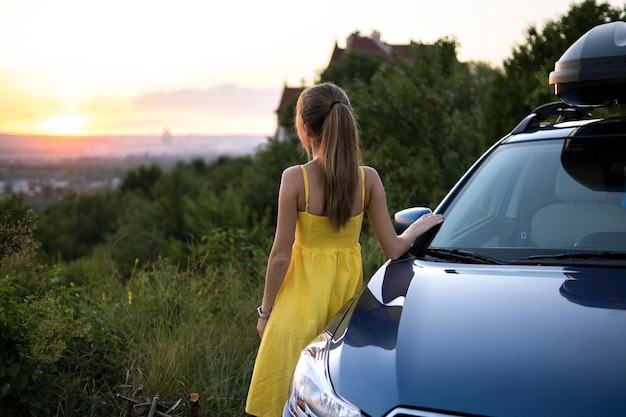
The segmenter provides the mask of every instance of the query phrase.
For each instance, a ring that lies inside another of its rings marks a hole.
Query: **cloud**
[[[140,110],[180,110],[198,112],[206,112],[218,114],[231,114],[262,115],[273,114],[279,103],[281,89],[259,89],[241,88],[229,84],[206,89],[183,89],[148,93],[135,98],[134,103]]]

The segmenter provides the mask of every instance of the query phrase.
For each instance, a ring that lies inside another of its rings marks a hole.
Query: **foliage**
[[[369,84],[357,83],[350,92],[359,118],[366,161],[378,170],[385,184],[390,208],[395,211],[412,205],[436,206],[445,192],[479,154],[481,150],[478,143],[478,108],[483,88],[490,80],[489,69],[483,66],[459,63],[456,57],[456,41],[444,39],[428,48],[413,44],[413,59],[393,66],[385,66],[374,76]]]
[[[18,276],[23,277],[23,283],[25,291],[36,292],[41,288],[40,276],[42,268],[36,261],[36,256],[41,244],[34,237],[34,232],[37,226],[37,219],[35,213],[32,209],[19,209],[14,211],[9,209],[0,213],[0,274],[5,277],[12,276]]]
[[[9,216],[16,220],[25,218],[28,211],[33,210],[25,204],[24,197],[22,194],[9,194],[9,195],[0,200],[0,213],[6,216]],[[6,226],[6,218],[4,223]]]
[[[41,213],[42,220],[36,237],[44,243],[44,251],[47,255],[48,261],[55,262],[61,259],[68,260],[76,259],[90,253],[93,247],[103,242],[108,235],[113,232],[116,225],[119,212],[119,195],[110,191],[104,191],[94,194],[71,194],[64,200],[58,203],[47,206]]]
[[[548,84],[548,77],[556,62],[572,43],[594,26],[612,21],[624,19],[624,11],[613,8],[606,2],[599,3],[594,0],[585,0],[571,6],[569,12],[556,20],[548,21],[541,32],[535,25],[528,28],[525,42],[514,47],[511,56],[504,61],[502,72],[496,76],[482,105],[485,121],[482,125],[482,140],[483,146],[489,145],[509,131],[525,116],[543,103],[558,100],[554,93],[554,87]]]
[[[134,170],[129,171],[125,176],[120,186],[120,191],[123,193],[131,191],[139,193],[146,197],[151,198],[152,196],[152,187],[163,174],[163,170],[158,165],[152,164],[149,166],[142,166]]]
[[[320,82],[332,82],[346,89],[355,82],[361,82],[368,83],[374,75],[387,61],[383,56],[365,52],[352,51],[345,54],[336,62],[331,63],[320,75]]]
[[[242,173],[245,182],[240,192],[243,197],[242,203],[249,207],[251,211],[251,220],[255,222],[269,219],[274,225],[277,213],[277,207],[278,193],[282,172],[286,167],[306,162],[306,157],[297,140],[280,141],[275,138],[269,138],[267,143],[259,148],[250,164]]]
[[[70,409],[79,413],[92,409],[100,402],[100,393],[94,388],[104,381],[109,385],[118,375],[109,365],[117,356],[109,354],[107,346],[114,340],[114,335],[98,321],[98,314],[84,309],[78,288],[66,285],[58,268],[52,268],[45,272],[43,266],[35,263],[33,254],[38,245],[33,236],[34,225],[32,213],[28,212],[24,218],[15,220],[8,214],[4,214],[0,226],[0,242],[4,242],[0,259],[2,278],[0,289],[0,406],[5,415],[50,416],[67,405],[71,405]]]
[[[120,409],[115,397],[140,383],[163,398],[187,398],[192,391],[200,393],[203,409],[211,411],[211,415],[232,415],[243,408],[249,375],[258,341],[254,328],[254,309],[261,296],[268,241],[261,246],[255,239],[262,240],[266,233],[261,226],[256,230],[212,228],[195,251],[206,254],[194,267],[182,270],[160,258],[145,269],[134,268],[125,280],[104,248],[94,251],[93,257],[80,259],[68,264],[69,272],[57,265],[38,277],[45,284],[34,293],[25,275],[6,274],[0,287],[0,356],[2,360],[0,368],[0,407],[6,414],[31,416],[115,415]],[[0,229],[0,241],[13,242],[4,252],[15,259],[28,260],[30,256],[13,256],[17,254],[32,254],[33,224],[26,221],[15,222],[7,216]],[[69,276],[79,276],[83,284],[78,288]],[[13,262],[11,271],[21,271],[23,265]]]

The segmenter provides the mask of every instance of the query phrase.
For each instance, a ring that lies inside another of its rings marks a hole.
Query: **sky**
[[[389,44],[430,43],[445,37],[454,37],[459,44],[458,56],[461,61],[484,61],[498,67],[518,44],[524,43],[526,31],[532,25],[542,28],[546,21],[558,20],[579,0],[448,0],[444,1],[400,0],[319,0],[307,3],[293,0],[175,0],[0,0],[0,132],[8,133],[73,135],[119,135],[130,134],[161,135],[166,129],[173,135],[253,135],[272,136],[276,128],[276,109],[284,86],[312,85],[328,63],[335,44],[345,48],[346,40],[355,30],[368,37],[374,31],[380,32],[381,40]],[[608,1],[613,7],[622,8],[624,1]]]

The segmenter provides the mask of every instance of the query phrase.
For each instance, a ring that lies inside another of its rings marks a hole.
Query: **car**
[[[610,112],[626,100],[626,22],[612,22],[592,28],[563,54],[548,78],[560,100],[538,107],[480,157],[433,211],[444,215],[445,222],[416,240],[406,255],[382,265],[363,289],[302,352],[295,369],[283,416],[401,417],[486,416],[626,416],[626,118]],[[417,207],[399,211],[394,218],[398,231],[431,209]]]

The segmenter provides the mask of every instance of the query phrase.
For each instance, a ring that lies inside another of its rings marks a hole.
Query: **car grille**
[[[460,415],[439,412],[420,410],[411,409],[403,408],[396,408],[386,415],[384,417],[457,417]]]

